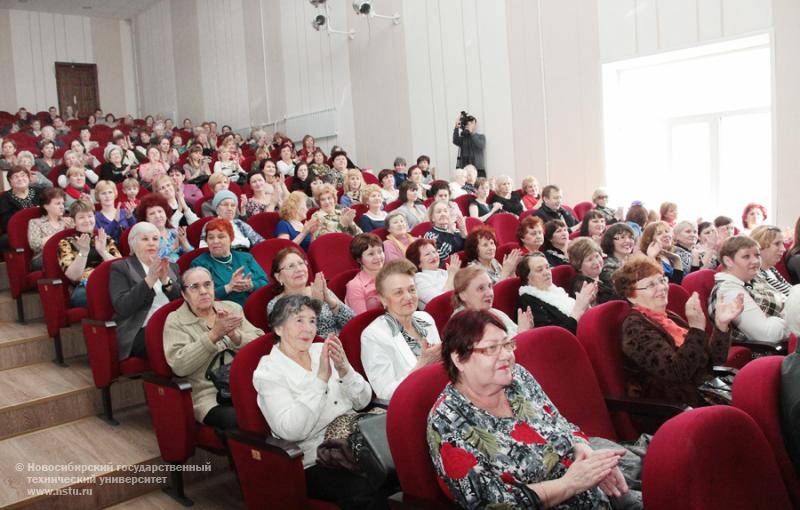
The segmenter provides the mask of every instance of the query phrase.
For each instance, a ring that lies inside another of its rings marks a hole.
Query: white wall
[[[135,60],[137,71],[140,115],[153,114],[162,114],[177,119],[177,96],[175,66],[175,56],[173,48],[172,27],[173,22],[169,0],[162,0],[141,13],[132,20],[132,28],[134,36]],[[184,20],[175,20],[176,23]]]

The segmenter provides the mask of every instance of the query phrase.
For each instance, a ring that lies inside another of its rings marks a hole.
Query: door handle
[[[73,104],[77,104],[77,96],[74,95],[73,98]]]

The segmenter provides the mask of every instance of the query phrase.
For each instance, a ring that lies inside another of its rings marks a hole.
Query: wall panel
[[[175,68],[175,57],[173,46],[171,9],[169,0],[162,0],[133,18],[133,25],[139,93],[140,114],[160,114],[175,118],[177,111],[177,98]]]

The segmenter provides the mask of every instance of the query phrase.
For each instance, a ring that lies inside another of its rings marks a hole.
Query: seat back
[[[196,221],[189,225],[187,229],[187,239],[190,244],[195,248],[199,247],[201,239],[202,232],[206,223],[216,218],[212,217],[201,217]]]
[[[345,271],[352,269],[358,269],[359,267],[355,260],[350,256],[350,244],[353,238],[349,234],[336,232],[323,235],[318,238],[311,243],[309,248],[308,255],[313,273],[322,272],[328,280]]]
[[[385,227],[381,227],[375,229],[371,231],[371,233],[377,236],[383,241],[385,241],[387,237],[388,233],[388,232]]]
[[[351,269],[340,273],[332,278],[329,279],[327,283],[328,288],[343,302],[345,301],[347,283],[355,277],[360,271],[360,269]]]
[[[246,222],[260,235],[266,239],[274,238],[275,236],[274,232],[277,225],[281,220],[279,213],[275,212],[264,212],[251,216]]]
[[[432,224],[429,220],[418,224],[414,227],[412,229],[410,232],[411,235],[417,238],[420,238],[426,233],[432,229]]]
[[[577,337],[587,354],[597,377],[598,382],[604,395],[622,397],[626,395],[625,378],[623,368],[623,355],[621,345],[621,331],[622,323],[629,311],[630,305],[623,301],[611,301],[591,308],[583,315],[578,323]],[[626,413],[612,413],[612,419],[619,436],[623,439],[634,439],[638,435],[635,427]]]
[[[546,326],[525,331],[516,336],[518,348],[515,353],[516,361],[532,373],[561,414],[590,436],[616,440],[617,434],[610,419],[600,387],[588,357],[575,336],[563,328],[552,326]]]
[[[702,269],[697,271],[690,273],[684,277],[681,284],[690,296],[693,292],[697,292],[703,312],[706,317],[706,332],[710,334],[712,327],[708,312],[708,303],[711,292],[715,286],[714,277],[716,271],[709,269]]]
[[[394,210],[403,205],[402,201],[396,200],[386,204],[385,208],[384,206],[384,211],[388,213]]]
[[[270,284],[257,289],[248,296],[243,308],[243,312],[247,320],[252,324],[263,331],[267,331],[270,329],[268,323],[267,305],[271,299],[275,297],[278,293],[273,281]]]
[[[6,266],[12,298],[18,298],[22,292],[29,289],[31,284],[26,284],[26,277],[31,271],[31,261],[33,254],[28,243],[27,233],[29,220],[40,217],[41,212],[39,208],[25,208],[14,213],[8,222],[6,227],[10,249],[5,254]]]
[[[232,363],[230,373],[230,389],[239,429],[262,436],[269,434],[269,428],[263,415],[257,404],[257,393],[253,383],[253,374],[263,356],[268,355],[273,348],[275,337],[273,333],[268,333],[258,338],[253,340],[239,350]]]
[[[649,447],[642,477],[643,504],[648,510],[687,509],[716,509],[781,510],[790,509],[791,505],[770,447],[756,423],[743,411],[731,406],[712,406],[684,412],[663,424],[654,437]]]
[[[354,221],[358,224],[362,215],[368,211],[368,206],[364,204],[360,203],[355,203],[350,206],[351,209],[355,210],[355,214]]]
[[[465,194],[457,197],[453,200],[459,208],[463,216],[469,217],[469,202],[477,197],[473,194]]]
[[[169,314],[178,309],[184,302],[181,297],[164,305],[157,310],[150,318],[145,328],[145,340],[148,356],[152,371],[157,375],[169,379],[173,377],[173,373],[171,368],[167,362],[164,350],[163,334],[165,323]]]
[[[517,277],[511,277],[498,282],[494,287],[494,295],[493,308],[502,311],[510,318],[515,321],[517,304],[519,296],[519,289],[521,285],[521,280]]]
[[[589,201],[578,202],[574,207],[574,211],[577,219],[582,221],[584,216],[587,212],[595,207],[595,204]]]
[[[576,270],[572,266],[571,264],[563,264],[552,268],[552,279],[554,284],[562,288],[568,292],[570,291],[570,287],[577,274]]]
[[[182,274],[190,268],[193,260],[204,253],[208,252],[208,247],[204,248],[196,248],[180,256],[177,263]]]
[[[109,321],[113,319],[114,312],[109,291],[110,270],[111,265],[118,260],[109,260],[102,263],[96,268],[91,273],[86,286],[87,296],[87,308],[88,318],[100,321]]]
[[[431,299],[424,308],[424,311],[431,315],[433,318],[440,336],[441,337],[444,331],[446,325],[453,313],[454,309],[452,300],[454,291],[450,290]]]
[[[767,356],[751,361],[741,369],[734,380],[733,391],[733,405],[745,412],[757,423],[771,447],[788,493],[796,508],[800,508],[800,481],[786,449],[781,427],[780,404],[781,368],[784,356]]]
[[[366,379],[368,379],[361,361],[361,335],[364,329],[369,326],[372,322],[383,314],[384,310],[379,308],[375,308],[355,316],[354,318],[347,322],[340,332],[339,336],[348,359],[352,367]]]
[[[30,220],[41,216],[41,210],[37,207],[25,208],[14,213],[9,220],[6,227],[6,232],[8,236],[9,245],[11,249],[23,249],[25,252],[29,261],[32,254],[28,241],[27,235],[28,229],[28,224]]]
[[[441,363],[436,363],[410,373],[394,392],[388,409],[387,420],[387,437],[401,487],[405,495],[443,504],[451,504],[442,491],[437,481],[437,476],[431,459],[427,442],[427,418],[437,398],[449,381]]]
[[[489,217],[486,223],[490,226],[494,228],[498,245],[517,241],[516,240],[516,231],[519,224],[518,218],[514,215],[510,213],[498,213]]]
[[[468,233],[472,232],[476,228],[484,224],[481,220],[469,216],[465,216],[465,222]]]
[[[670,282],[668,293],[668,300],[667,309],[680,316],[681,318],[686,319],[685,308],[686,303],[690,297],[689,292],[681,286]]]
[[[498,246],[496,251],[495,258],[498,262],[502,263],[505,256],[515,249],[521,249],[521,247],[517,241],[513,241],[504,243]]]
[[[255,259],[267,275],[270,275],[272,261],[277,253],[286,248],[293,247],[298,249],[303,252],[296,243],[291,240],[287,239],[271,238],[273,239],[266,239],[252,247],[249,252]]]

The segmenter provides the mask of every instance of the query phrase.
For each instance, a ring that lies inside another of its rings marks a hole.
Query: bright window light
[[[754,36],[603,65],[606,168],[606,182],[614,204],[629,204],[634,200],[641,200],[649,209],[657,209],[666,200],[678,202],[680,219],[695,220],[702,218],[708,220],[723,214],[737,219],[748,202],[760,202],[772,211],[772,93],[771,42],[768,34]]]

